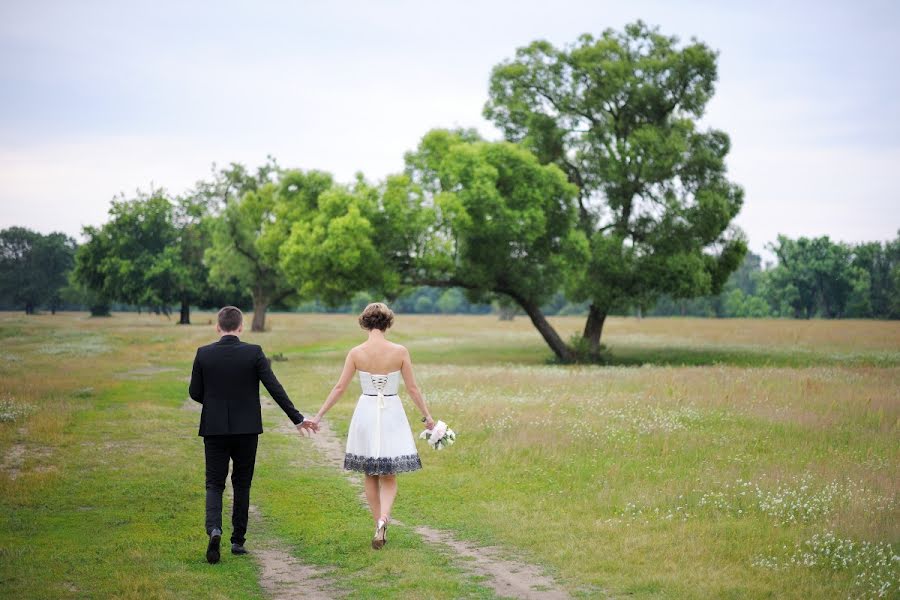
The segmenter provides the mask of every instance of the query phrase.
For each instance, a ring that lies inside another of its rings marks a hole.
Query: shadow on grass
[[[820,351],[804,349],[767,349],[755,347],[736,347],[632,346],[616,344],[607,350],[599,366],[707,366],[722,365],[744,367],[774,367],[797,368],[824,366],[869,367],[900,367],[900,352],[886,351]],[[518,364],[526,365],[561,364],[552,356],[548,356],[546,347],[540,340],[514,345],[503,343],[473,344],[465,341],[447,346],[429,347],[406,341],[412,353],[414,362],[422,364],[485,365]],[[285,353],[313,359],[340,360],[358,340],[348,338],[289,347]]]
[[[669,366],[703,366],[722,365],[746,367],[789,367],[846,366],[859,367],[863,366],[890,367],[900,365],[900,354],[892,352],[876,353],[824,353],[805,350],[783,351],[770,351],[754,349],[729,348],[641,347],[614,346],[610,351],[606,364],[612,366],[637,366],[646,365]]]

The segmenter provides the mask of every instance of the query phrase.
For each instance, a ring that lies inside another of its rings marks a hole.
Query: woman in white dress
[[[411,429],[402,404],[397,394],[401,375],[413,402],[423,414],[427,429],[435,426],[423,396],[416,383],[409,352],[404,346],[387,341],[384,333],[393,323],[394,314],[384,303],[372,303],[367,306],[359,317],[359,325],[369,333],[367,341],[351,349],[346,358],[343,370],[338,380],[317,414],[311,419],[316,425],[346,390],[355,372],[359,370],[362,392],[350,423],[343,469],[363,472],[365,476],[365,493],[375,524],[375,535],[372,542],[372,548],[379,549],[386,543],[386,529],[397,492],[396,473],[420,470],[421,464]]]

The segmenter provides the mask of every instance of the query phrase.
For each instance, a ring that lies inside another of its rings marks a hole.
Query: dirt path
[[[504,558],[501,548],[477,546],[471,543],[458,540],[448,532],[424,526],[416,526],[414,530],[424,539],[431,543],[438,542],[450,548],[459,557],[467,560],[461,562],[462,568],[476,574],[489,577],[487,583],[500,597],[549,600],[562,600],[570,598],[569,594],[564,590],[538,566]]]
[[[455,555],[457,566],[474,575],[486,578],[482,583],[494,591],[498,596],[528,600],[567,600],[571,596],[538,566],[504,557],[501,548],[483,547],[456,539],[451,532],[423,526],[416,526],[412,529],[429,543],[440,543]],[[365,504],[365,497],[362,488],[362,478],[358,474],[343,471],[344,445],[324,420],[318,434],[312,436],[311,441],[326,461],[346,474],[351,483],[359,489],[361,501]],[[279,426],[276,431],[297,436],[295,427],[288,424]],[[392,525],[404,528],[405,524],[394,519]]]
[[[307,564],[298,559],[281,543],[270,537],[255,537],[249,556],[260,564],[260,585],[272,600],[292,600],[299,598],[314,600],[329,600],[342,598],[346,595],[327,569]],[[262,516],[257,506],[251,504],[249,511],[249,530],[254,531],[263,531]],[[229,479],[226,489],[224,506],[230,507],[233,501],[233,493]],[[227,537],[223,537],[222,552],[230,557],[230,543]]]

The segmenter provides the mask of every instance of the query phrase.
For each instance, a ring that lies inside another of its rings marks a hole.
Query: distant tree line
[[[851,244],[831,241],[828,237],[791,239],[781,235],[769,248],[780,258],[788,251],[790,257],[764,267],[760,256],[749,251],[738,269],[730,275],[720,294],[681,299],[664,294],[651,306],[635,305],[611,314],[635,316],[682,316],[724,318],[859,318],[900,319],[900,232],[894,241]],[[77,247],[75,240],[59,232],[45,235],[20,227],[13,227],[0,231],[0,310],[23,310],[30,315],[41,309],[49,311],[94,309],[95,314],[108,314],[109,310],[143,311],[169,315],[175,302],[155,303],[160,292],[149,287],[142,298],[150,303],[102,302],[96,306],[96,296],[72,277]],[[390,299],[394,308],[403,314],[503,314],[507,308],[498,298],[490,302],[471,302],[462,288],[415,286]],[[294,302],[279,302],[273,308],[298,312],[356,313],[370,302],[383,298],[376,293],[358,290],[348,301],[333,306],[316,299]],[[197,294],[181,315],[189,323],[190,307],[214,309],[230,302],[252,311],[252,297],[235,284],[228,289],[217,289],[207,282],[203,293]],[[590,306],[569,300],[561,289],[539,308],[548,316],[587,315]],[[512,308],[509,314],[525,314]]]
[[[27,314],[34,314],[41,306],[54,313],[64,305],[64,294],[69,274],[73,267],[76,248],[75,240],[61,233],[41,234],[22,227],[11,227],[0,231],[0,307],[22,309]]]
[[[743,204],[743,190],[727,178],[725,163],[730,144],[726,133],[698,126],[717,79],[716,53],[696,40],[686,46],[639,21],[596,38],[586,34],[562,49],[538,40],[493,69],[485,114],[504,133],[505,141],[486,141],[474,130],[432,130],[405,157],[405,170],[374,184],[359,175],[352,183],[337,183],[329,173],[283,168],[272,158],[253,172],[238,164],[218,169],[179,197],[158,188],[113,200],[106,225],[84,228],[85,244],[67,242],[70,277],[48,276],[32,286],[21,275],[36,272],[21,261],[45,264],[42,252],[13,250],[3,257],[4,300],[19,306],[54,306],[51,293],[81,301],[95,315],[107,314],[116,302],[164,313],[178,306],[181,323],[189,323],[191,306],[208,307],[229,303],[253,309],[252,330],[263,331],[268,309],[349,310],[380,297],[406,312],[526,314],[560,361],[602,360],[601,336],[607,315],[637,310],[647,315],[673,306],[686,315],[686,303],[710,302],[712,315],[757,314],[834,317],[890,314],[896,294],[896,246],[851,247],[827,241],[779,238],[773,249],[780,261],[771,271],[747,265],[745,236],[731,223]],[[582,334],[564,341],[546,317],[554,313],[586,316]]]
[[[769,248],[777,258],[775,264],[764,269],[760,256],[748,252],[742,264],[729,278],[720,294],[678,299],[668,296],[661,297],[653,307],[645,308],[644,314],[651,316],[681,315],[686,316],[758,318],[764,317],[825,318],[865,318],[900,319],[900,231],[893,241],[850,244],[832,241],[827,237],[791,239],[782,235]]]

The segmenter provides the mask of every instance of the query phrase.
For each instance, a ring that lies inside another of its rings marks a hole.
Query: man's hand
[[[298,432],[303,436],[305,430],[310,436],[313,433],[318,433],[319,427],[317,423],[313,421],[304,419],[301,423],[296,425]]]

